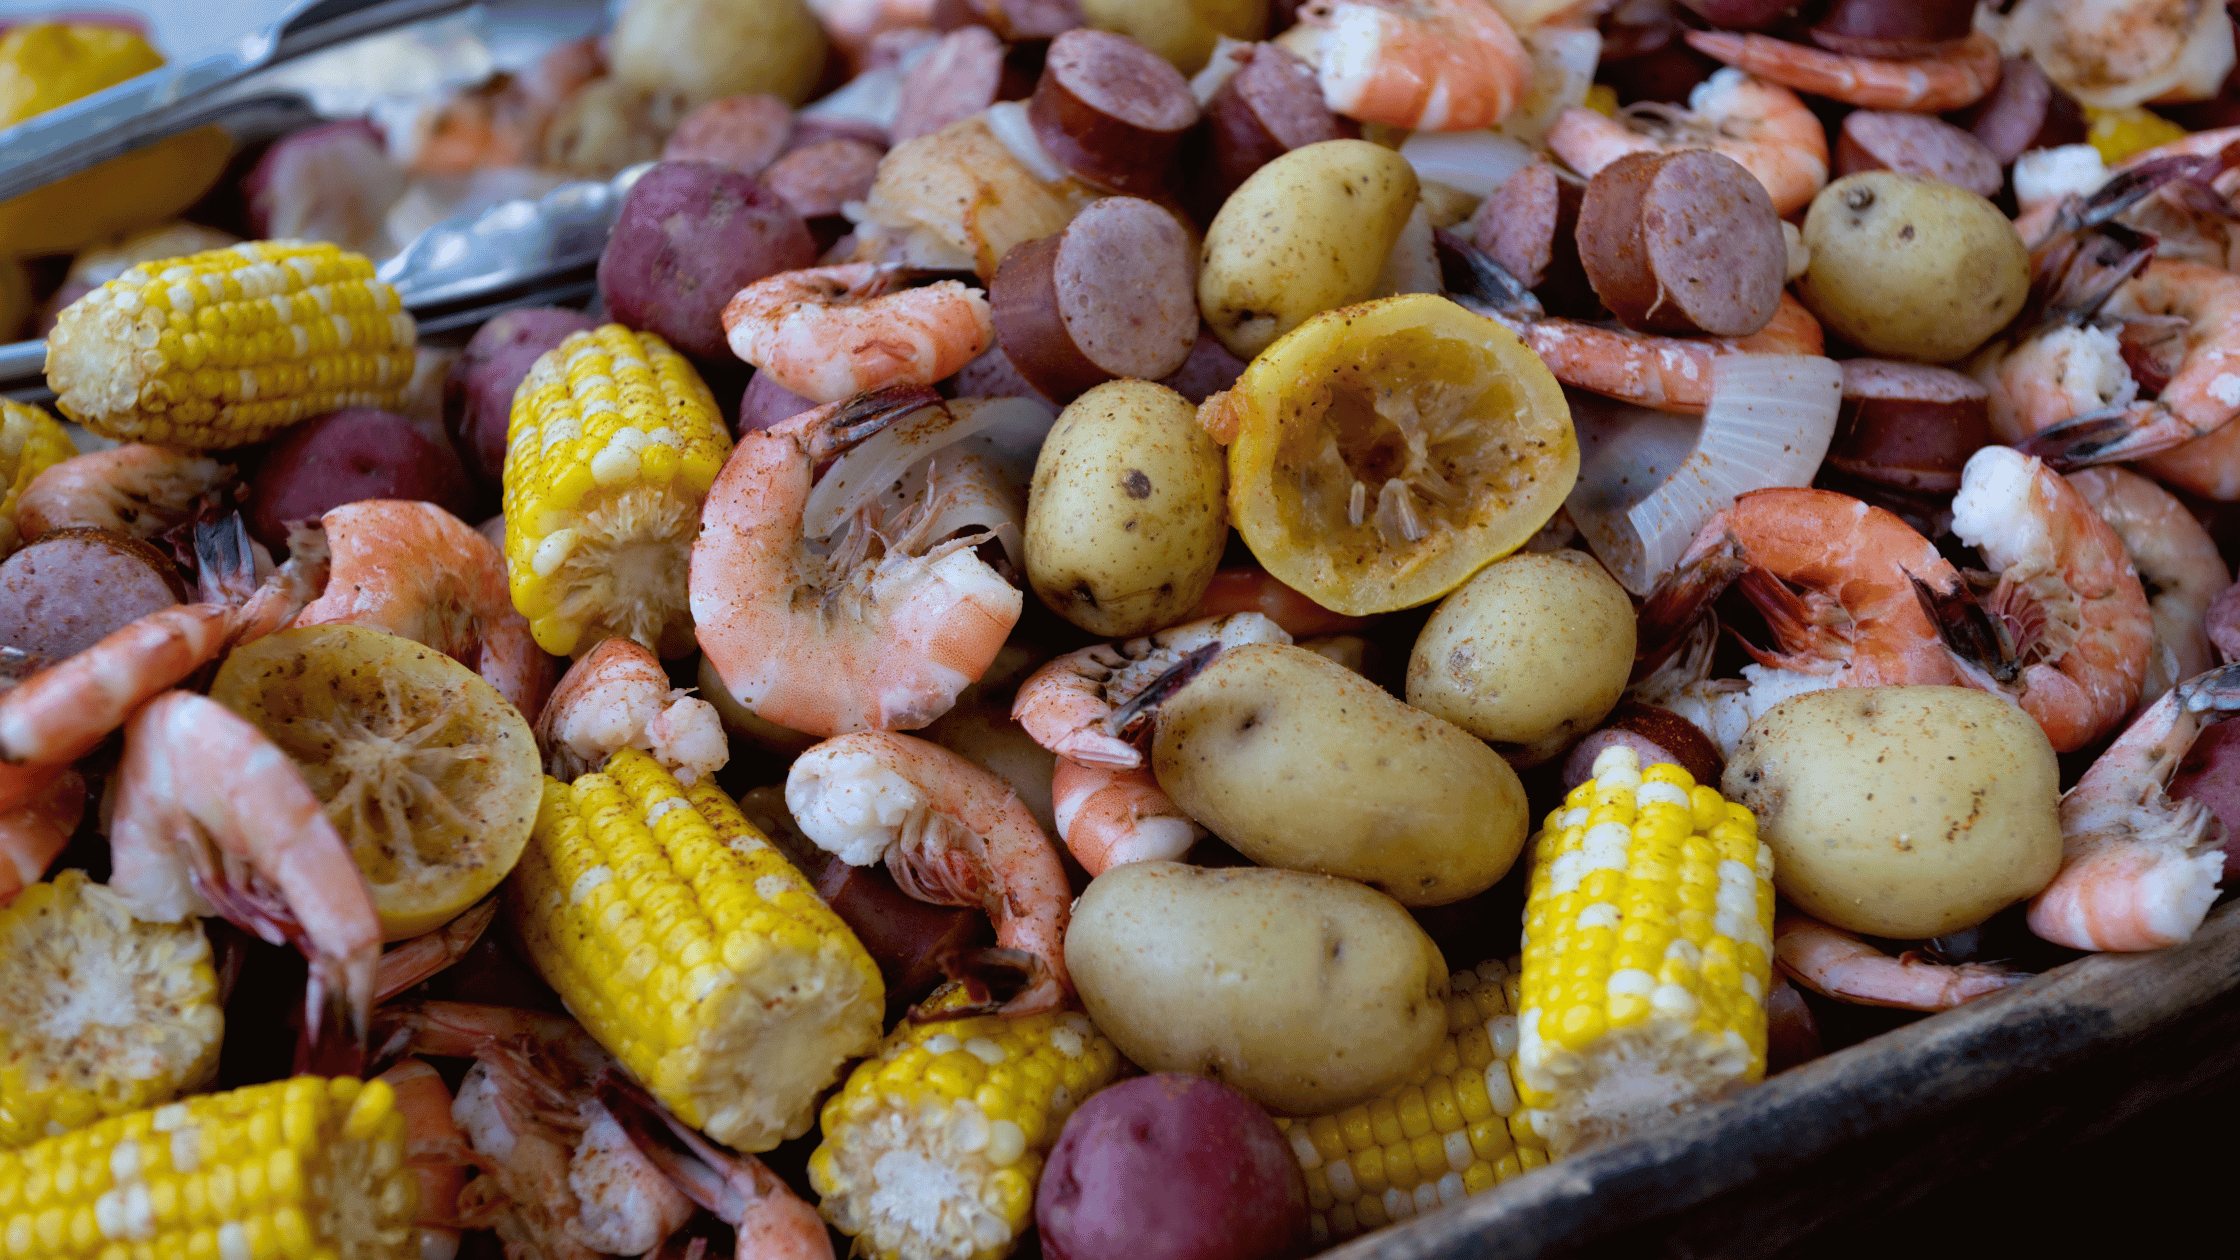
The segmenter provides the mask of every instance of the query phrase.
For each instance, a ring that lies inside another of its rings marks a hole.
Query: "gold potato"
[[[2059,769],[2051,744],[2035,721],[1998,696],[1958,686],[1834,688],[1793,697],[1756,719],[1728,762],[1721,790],[1761,819],[1760,836],[1774,849],[1776,888],[1800,909],[1839,928],[1902,940],[1926,939],[1967,928],[2045,887],[2060,866]]]
[[[1173,64],[1183,75],[1194,75],[1208,63],[1219,36],[1248,41],[1262,38],[1268,22],[1268,0],[1082,0],[1081,9],[1092,27],[1129,36]]]
[[[1516,774],[1502,758],[1468,732],[1405,704],[1337,663],[1302,647],[1253,643],[1224,651],[1160,707],[1152,759],[1159,785],[1191,817],[1259,864],[1360,879],[1409,906],[1440,906],[1489,888],[1511,868],[1527,834],[1527,801]]]
[[[1964,357],[2005,326],[2021,308],[2029,289],[2028,251],[2007,218],[1984,197],[1945,182],[1883,170],[1850,175],[1827,186],[1812,201],[1801,231],[1811,262],[1795,284],[1800,298],[1832,333],[1875,355],[1940,363]]]
[[[1437,946],[1395,901],[1352,881],[1277,869],[1199,868],[1163,860],[1117,865],[1095,879],[1076,905],[1065,943],[1065,959],[1090,1018],[1130,1060],[1149,1070],[1196,1073],[1227,1081],[1273,1112],[1296,1115],[1321,1114],[1368,1099],[1422,1070],[1438,1054],[1446,1035],[1447,966]]]

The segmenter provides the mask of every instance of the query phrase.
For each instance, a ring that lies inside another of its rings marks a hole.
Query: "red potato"
[[[1980,141],[2003,168],[2025,151],[2084,142],[2087,128],[2080,104],[2049,81],[2031,58],[2023,57],[2004,60],[1999,85],[1983,100],[1952,117]]]
[[[1087,182],[1118,192],[1155,191],[1164,181],[1172,159],[1185,134],[1199,121],[1200,110],[1187,82],[1171,63],[1125,36],[1093,29],[1068,30],[1053,40],[1041,75],[1026,108],[1036,135],[1052,157]]]
[[[2001,162],[1982,141],[1968,132],[1936,118],[1920,114],[1859,109],[1846,114],[1840,128],[1835,154],[1835,174],[1838,178],[1861,171],[1888,169],[1954,184],[1986,198],[1995,197],[2005,181]]]
[[[1190,1075],[1159,1073],[1120,1082],[1094,1094],[1070,1116],[1048,1158],[1036,1197],[1036,1222],[1046,1260],[1275,1260],[1300,1254],[1307,1239],[1307,1202],[1303,1176],[1279,1128],[1250,1100],[1227,1084]]]
[[[513,395],[535,360],[574,332],[591,330],[597,324],[579,312],[556,307],[519,309],[501,314],[479,328],[447,375],[443,401],[445,428],[466,468],[486,485],[495,486],[501,481]]]
[[[948,393],[955,398],[988,398],[1025,397],[1050,402],[1015,368],[999,343],[969,363],[948,381]]]
[[[315,417],[285,431],[272,445],[251,480],[245,516],[251,534],[277,552],[285,548],[289,522],[320,519],[332,508],[369,499],[420,500],[436,504],[461,519],[479,519],[482,514],[474,484],[456,453],[428,427],[400,415],[369,408],[340,410]]]
[[[802,218],[780,195],[754,178],[706,161],[661,162],[645,172],[629,192],[596,271],[610,317],[632,328],[656,334],[689,357],[719,362],[731,359],[720,316],[725,305],[742,287],[774,274],[814,266],[818,248]]]
[[[141,616],[183,602],[189,593],[176,567],[159,550],[143,541],[112,530],[77,527],[53,530],[0,563],[0,646],[21,650],[43,664],[70,657]]]
[[[991,316],[1008,359],[1039,392],[1059,403],[1114,377],[1155,380],[1183,366],[1199,333],[1195,259],[1189,237],[1171,213],[1155,204],[1134,197],[1109,197],[1091,203],[1057,234],[1021,244],[1005,255],[989,287]]]
[[[1724,772],[1724,760],[1715,743],[1694,724],[1667,709],[1627,701],[1620,704],[1604,720],[1603,725],[1576,744],[1563,764],[1562,779],[1566,792],[1593,777],[1593,761],[1605,749],[1616,746],[1632,747],[1644,765],[1670,761],[1688,771],[1698,782],[1717,786]]]
[[[1962,469],[1971,454],[1996,440],[1989,424],[1988,391],[1977,381],[1959,372],[1924,365],[1868,359],[1845,360],[1843,400],[1825,463],[1838,471],[1897,490],[1949,493],[1959,488]]]
[[[884,149],[856,138],[831,138],[789,151],[763,171],[762,180],[806,220],[838,215],[845,203],[862,199],[870,190]]]
[[[741,433],[765,429],[817,406],[814,401],[791,392],[766,373],[756,373],[749,381],[742,394],[738,412],[737,431]]]
[[[1787,250],[1778,215],[1762,184],[1741,165],[1708,149],[1630,154],[1606,166],[1589,181],[1580,206],[1576,238],[1583,267],[1595,292],[1621,322],[1638,331],[1746,336],[1764,327],[1778,310],[1785,280]]]
[[[263,239],[305,239],[330,241],[351,249],[367,249],[384,240],[386,214],[405,192],[405,171],[389,158],[381,131],[366,119],[348,119],[302,129],[279,139],[264,154],[243,182],[253,234]]]
[[[1826,1051],[1816,1020],[1800,992],[1787,979],[1777,975],[1766,999],[1767,1027],[1766,1073],[1769,1077],[1821,1056]]]
[[[1930,56],[1965,38],[1972,30],[1973,6],[1948,0],[1835,0],[1808,33],[1812,41],[1827,49],[1849,55],[1888,58],[1914,58]]]
[[[2200,799],[2224,826],[2225,865],[2221,881],[2229,888],[2240,879],[2240,721],[2226,721],[2210,726],[2197,737],[2182,759],[2167,792],[2173,800]]]
[[[678,124],[663,146],[661,157],[663,161],[706,161],[752,176],[760,173],[787,150],[795,129],[794,111],[782,99],[768,94],[745,94],[716,98],[692,110]]]
[[[1202,404],[1207,396],[1231,388],[1247,366],[1201,326],[1188,356],[1180,367],[1161,379],[1159,383],[1179,393],[1194,405]]]

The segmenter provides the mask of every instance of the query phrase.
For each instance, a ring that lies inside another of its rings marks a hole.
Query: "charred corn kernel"
[[[643,751],[617,752],[604,769],[567,785],[549,779],[530,842],[507,887],[507,905],[533,963],[589,1031],[678,1116],[728,1146],[755,1153],[806,1133],[815,1117],[817,1097],[848,1060],[871,1051],[881,1034],[885,990],[876,965],[843,921],[819,899],[811,886],[706,777],[685,789]]]
[[[1615,117],[1619,107],[1619,100],[1615,89],[1609,85],[1597,83],[1589,87],[1582,102],[1583,107],[1604,115]]]
[[[233,146],[221,129],[211,125],[177,136],[0,203],[0,255],[19,257],[72,252],[123,233],[171,218],[199,199],[219,176]],[[137,31],[112,23],[23,23],[0,35],[0,130],[163,65],[164,60]]]
[[[732,447],[728,428],[693,366],[656,336],[612,324],[572,335],[536,361],[513,397],[502,484],[511,593],[541,648],[561,656],[588,649],[610,634],[629,637],[666,658],[690,653],[694,644],[686,587],[687,560],[699,527],[700,507]]]
[[[2088,123],[2086,140],[2099,154],[2103,162],[2111,167],[2139,152],[2178,140],[2188,134],[2184,128],[2142,107],[2135,106],[2116,110],[2103,110],[2087,107],[2084,112]]]
[[[0,558],[16,550],[21,539],[15,520],[17,503],[22,490],[43,470],[78,453],[63,426],[43,409],[0,398]]]
[[[1560,1155],[1687,1108],[1735,1082],[1762,1078],[1773,906],[1771,849],[1756,841],[1754,817],[1701,786],[1676,765],[1640,766],[1633,750],[1613,747],[1596,758],[1595,775],[1533,840],[1512,1071],[1521,1110],[1509,1119],[1512,1134],[1537,1133],[1548,1155]]]
[[[281,1255],[326,1260],[416,1260],[420,1253],[413,1219],[418,1207],[418,1178],[405,1162],[406,1126],[387,1083],[294,1078],[176,1102],[99,1120],[85,1129],[0,1153],[0,1252],[15,1260],[272,1260]],[[253,1181],[265,1189],[257,1196],[221,1194],[215,1188]],[[271,1123],[282,1112],[302,1123]],[[285,1177],[266,1173],[275,1166],[291,1170]]]
[[[47,378],[63,414],[106,438],[188,449],[222,449],[251,444],[312,415],[347,407],[395,407],[414,370],[416,328],[394,288],[375,279],[371,261],[328,244],[266,241],[137,265],[65,308],[48,338]]]
[[[1509,969],[1496,960],[1453,974],[1448,1006],[1449,1037],[1433,1063],[1411,1080],[1366,1103],[1318,1117],[1278,1120],[1310,1185],[1310,1220],[1318,1245],[1343,1240],[1386,1220],[1398,1220],[1488,1189],[1518,1172],[1517,1147],[1503,1119],[1519,1110],[1509,1064],[1517,1044],[1514,1014],[1504,990]]]
[[[0,1043],[0,1148],[11,1148],[164,1102],[204,1084],[216,1070],[223,1021],[209,947],[198,923],[156,924],[135,920],[115,894],[75,870],[62,872],[52,883],[33,884],[0,911]]]
[[[1010,1253],[1033,1221],[1033,1192],[1049,1150],[1074,1107],[1115,1079],[1122,1061],[1116,1048],[1079,1012],[1052,1012],[1019,1018],[991,1016],[899,1025],[874,1057],[858,1065],[824,1116],[823,1139],[809,1162],[810,1179],[827,1221],[856,1239],[855,1253],[885,1260],[995,1260]],[[953,985],[927,1002],[929,1011],[951,1010],[965,998]]]

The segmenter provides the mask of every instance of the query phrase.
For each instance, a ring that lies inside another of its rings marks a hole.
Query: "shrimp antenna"
[[[2057,471],[2066,472],[2126,457],[2121,445],[2136,436],[2136,424],[2128,419],[2126,408],[2106,408],[2080,414],[2038,432],[2014,447],[2021,454],[2038,458]]]
[[[1950,592],[1938,592],[1908,570],[1904,570],[1925,615],[1935,625],[1948,650],[1964,664],[1985,672],[2001,684],[2013,681],[2021,673],[2021,661],[2015,653],[2003,626],[1982,607],[1964,582],[1956,582]]]
[[[1217,641],[1204,644],[1185,655],[1174,665],[1159,675],[1122,705],[1115,708],[1105,721],[1107,733],[1116,738],[1132,741],[1147,730],[1159,706],[1209,665],[1223,646]]]
[[[843,452],[873,436],[901,418],[930,406],[940,406],[943,401],[931,387],[911,384],[894,384],[861,393],[831,405],[833,411],[805,434],[807,452],[813,460],[820,461]]]
[[[1539,300],[1520,279],[1472,243],[1441,227],[1434,230],[1434,242],[1442,273],[1442,281],[1450,295],[1489,307],[1493,313],[1528,322],[1542,317],[1545,312]]]

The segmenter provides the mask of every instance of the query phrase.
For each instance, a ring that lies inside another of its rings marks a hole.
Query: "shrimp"
[[[606,73],[597,38],[587,37],[555,47],[523,75],[499,73],[478,86],[464,90],[418,120],[413,170],[423,174],[465,174],[485,167],[534,167],[543,159],[546,133],[552,121],[578,92]]]
[[[1720,70],[1691,90],[1686,110],[1658,102],[1638,102],[1613,118],[1583,107],[1566,108],[1546,137],[1547,147],[1578,172],[1589,177],[1617,159],[1631,153],[1706,148],[1729,157],[1751,172],[1766,189],[1778,214],[1785,216],[1807,204],[1828,180],[1828,153],[1825,128],[1793,91],[1734,70]]]
[[[889,486],[860,485],[861,502],[819,503],[840,518],[830,531],[808,529],[810,502],[851,479],[877,481],[888,473],[858,474],[843,451],[923,409],[937,422],[947,417],[930,390],[897,387],[814,409],[768,429],[744,434],[710,490],[689,565],[689,599],[699,644],[735,699],[756,715],[790,729],[825,737],[852,730],[920,728],[938,718],[996,657],[1023,607],[1023,594],[975,552],[982,542],[1017,540],[1020,516],[1007,483],[981,457],[947,447],[920,461]],[[837,454],[832,466],[812,488],[812,469]]]
[[[2206,0],[2025,0],[2002,19],[1989,11],[1979,20],[2015,54],[2032,56],[2054,83],[2088,107],[2105,110],[2121,109],[2153,100],[2211,99],[2235,61],[2232,29],[2221,6]]]
[[[171,690],[146,703],[127,723],[110,836],[114,867],[111,886],[143,920],[166,923],[215,912],[273,944],[297,943],[312,962],[306,997],[307,1028],[319,1029],[329,997],[340,1001],[350,1033],[362,1042],[368,1023],[383,935],[366,880],[316,797],[285,753],[249,722],[202,695]]]
[[[1425,131],[1465,131],[1488,127],[1507,117],[1527,95],[1533,76],[1532,58],[1501,13],[1486,0],[1312,0],[1298,8],[1298,23],[1320,33],[1312,48],[1325,103],[1333,112],[1365,122]]]
[[[2085,469],[2066,478],[2121,538],[2148,598],[2156,632],[2139,703],[2150,704],[2178,682],[2207,670],[2215,663],[2205,623],[2210,604],[2232,581],[2232,574],[2206,530],[2183,504],[2151,480],[2119,467]]]
[[[17,523],[26,544],[51,530],[70,527],[104,528],[141,538],[151,538],[192,518],[207,495],[235,480],[236,467],[207,458],[136,442],[73,457],[44,469],[25,486],[17,503]]]
[[[1372,624],[1375,618],[1349,616],[1333,612],[1257,567],[1246,566],[1216,570],[1204,593],[1182,621],[1193,622],[1249,611],[1264,614],[1294,638],[1352,632]]]
[[[2141,713],[2064,796],[2059,807],[2064,849],[2060,872],[2028,905],[2027,924],[2041,938],[2075,949],[2127,952],[2158,948],[2188,940],[2213,903],[2224,864],[2221,832],[2211,811],[2198,798],[2173,802],[2163,790],[2188,749],[2205,725],[2240,707],[2240,666],[2224,666],[2181,683]]]
[[[1968,106],[1990,94],[2001,79],[2001,56],[1995,40],[1974,33],[1947,49],[1918,58],[1896,59],[1839,54],[1758,34],[1689,30],[1684,35],[1690,47],[1730,66],[1794,90],[1864,108],[1935,113]]]
[[[1523,326],[1520,335],[1555,376],[1566,384],[1655,409],[1701,415],[1712,396],[1713,359],[1728,354],[1820,355],[1825,347],[1820,323],[1792,296],[1784,291],[1774,317],[1761,331],[1739,338],[1660,336],[1564,318],[1543,318]]]
[[[383,953],[376,968],[374,1002],[380,1004],[444,970],[472,949],[495,918],[498,902],[492,897],[463,913],[442,927],[404,941]]]
[[[1846,1003],[1921,1011],[1941,1011],[2006,989],[2029,979],[2031,974],[1992,964],[1970,963],[1954,965],[1937,964],[1918,951],[1907,951],[1894,959],[1853,934],[1800,914],[1783,915],[1775,927],[1775,962],[1780,971],[1816,994]]]
[[[855,73],[860,74],[872,66],[876,38],[888,32],[933,27],[934,0],[810,0],[808,5],[829,37],[846,55]]]
[[[800,828],[815,844],[852,865],[866,866],[884,857],[899,886],[912,897],[933,904],[983,907],[991,917],[999,947],[1029,954],[1035,960],[1027,986],[1001,1007],[1002,1014],[1022,1016],[1055,1009],[1073,992],[1062,952],[1072,896],[1056,847],[1012,790],[993,774],[928,741],[883,731],[864,731],[828,739],[803,753],[788,771],[785,804]]]
[[[0,764],[0,908],[6,905],[26,887],[38,881],[68,843],[83,814],[87,794],[84,779],[66,766],[23,767]]]
[[[832,402],[894,384],[929,386],[950,376],[995,344],[992,316],[984,292],[950,279],[915,288],[902,288],[903,270],[869,262],[778,273],[741,289],[724,308],[721,318],[732,351],[793,393],[817,402]]]
[[[1131,771],[1144,763],[1140,749],[1111,729],[1115,711],[1132,702],[1186,658],[1210,646],[1217,650],[1249,643],[1292,643],[1292,636],[1261,612],[1241,612],[1222,617],[1191,622],[1122,643],[1096,645],[1049,661],[1020,685],[1011,714],[1041,746],[1084,766]]]
[[[552,661],[534,642],[526,618],[515,609],[506,579],[502,553],[472,527],[431,503],[399,500],[366,500],[331,509],[321,521],[331,566],[324,591],[295,618],[295,625],[352,624],[383,630],[432,647],[477,672],[527,717],[536,715],[552,682]]]
[[[566,782],[600,767],[611,754],[626,746],[644,749],[687,786],[723,767],[730,755],[719,712],[708,702],[691,696],[688,689],[672,689],[657,657],[631,639],[607,638],[570,668],[538,716],[535,732],[550,773]]]
[[[406,1125],[406,1163],[414,1169],[421,1197],[415,1221],[421,1260],[455,1260],[462,1239],[457,1220],[459,1194],[466,1182],[467,1145],[464,1135],[452,1118],[453,1097],[434,1068],[417,1058],[402,1059],[378,1076],[395,1091],[395,1104]]]
[[[1084,765],[1061,756],[1056,759],[1052,788],[1058,832],[1073,855],[1093,877],[1123,862],[1179,859],[1208,831],[1182,812],[1160,788],[1148,767],[1129,770]]]
[[[2056,752],[2080,748],[2112,730],[2138,701],[2155,629],[2145,593],[2116,533],[2073,486],[2038,460],[2006,447],[1989,446],[1969,457],[1953,505],[1953,531],[1964,543],[1977,548],[1999,579],[1986,603],[2013,655],[1994,675],[1968,652],[1954,650],[1965,682],[2011,698],[2044,729]]]

